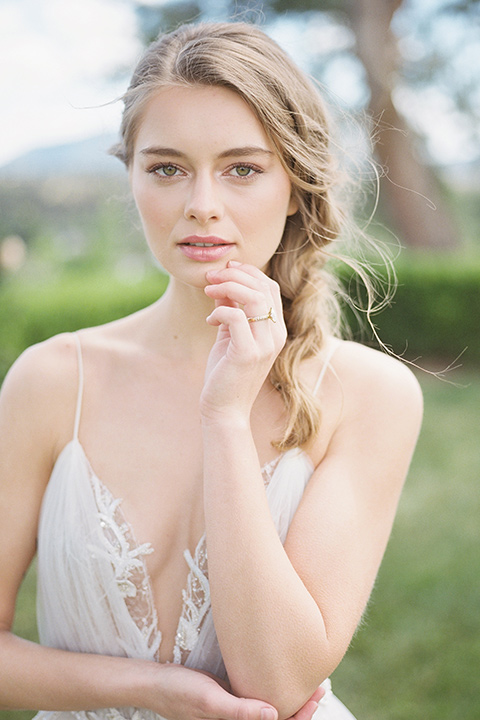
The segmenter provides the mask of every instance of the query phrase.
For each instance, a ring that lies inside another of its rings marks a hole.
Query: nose
[[[209,221],[220,219],[223,213],[223,210],[218,187],[216,186],[215,179],[206,174],[200,174],[192,180],[190,191],[186,199],[184,213],[187,220],[195,220],[202,225],[206,225]]]

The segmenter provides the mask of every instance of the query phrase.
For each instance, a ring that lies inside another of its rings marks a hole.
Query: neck
[[[161,331],[162,351],[179,358],[203,358],[207,356],[216,339],[217,329],[206,324],[206,317],[214,310],[214,302],[206,296],[202,288],[196,288],[177,282],[172,278],[167,289],[162,297],[154,307],[156,329]]]

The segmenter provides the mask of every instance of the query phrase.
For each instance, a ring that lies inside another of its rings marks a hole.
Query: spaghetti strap
[[[329,366],[330,361],[338,346],[338,342],[334,341],[331,345],[328,351],[323,363],[319,374],[317,380],[313,389],[313,395],[316,395],[319,389],[326,372]]]
[[[78,436],[81,414],[83,394],[83,390],[84,380],[82,350],[78,333],[72,333],[77,347],[78,369],[78,388],[75,418],[73,439],[78,440]]]

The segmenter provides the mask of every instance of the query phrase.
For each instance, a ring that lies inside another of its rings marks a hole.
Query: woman
[[[336,183],[322,101],[309,81],[262,31],[244,24],[208,24],[182,27],[151,46],[138,66],[126,95],[121,141],[115,151],[127,166],[131,187],[150,249],[172,278],[166,292],[156,304],[118,322],[56,337],[27,351],[13,367],[3,388],[0,419],[1,513],[0,540],[0,706],[41,709],[40,718],[106,718],[244,718],[250,720],[310,716],[323,693],[316,717],[330,720],[353,717],[329,691],[328,676],[340,662],[365,608],[388,538],[420,424],[421,400],[416,380],[402,364],[384,354],[334,337],[331,290],[324,267],[328,246],[342,231],[342,215],[333,196]],[[20,640],[10,632],[18,586],[35,552],[38,537],[38,616],[41,646]]]

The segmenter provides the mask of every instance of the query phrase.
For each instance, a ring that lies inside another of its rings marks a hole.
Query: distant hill
[[[0,180],[12,178],[23,180],[42,178],[73,176],[94,176],[125,177],[125,169],[118,159],[108,154],[108,149],[118,140],[115,134],[104,134],[82,140],[53,146],[49,146],[35,149],[0,167]],[[435,167],[447,183],[459,190],[467,189],[477,191],[480,187],[480,160],[477,156],[470,162]]]
[[[108,155],[108,150],[116,141],[116,135],[102,135],[83,140],[59,145],[34,149],[19,157],[0,168],[0,178],[21,178],[49,177],[69,175],[102,175],[117,176],[125,173],[122,163],[114,157]]]

